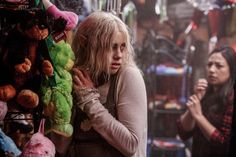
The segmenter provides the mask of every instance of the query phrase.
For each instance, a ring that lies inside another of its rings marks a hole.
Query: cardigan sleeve
[[[117,114],[117,119],[114,118],[108,111],[99,101],[98,99],[93,99],[85,105],[84,110],[89,117],[92,123],[93,128],[106,139],[107,142],[109,143],[126,156],[131,156],[136,153],[141,145],[143,145],[144,140],[147,130],[147,106],[146,91],[144,82],[141,74],[139,70],[132,67],[128,67],[123,70],[118,78],[117,89],[117,102],[116,106]]]

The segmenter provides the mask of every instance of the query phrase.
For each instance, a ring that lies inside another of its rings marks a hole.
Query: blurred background
[[[143,73],[147,90],[148,106],[148,130],[147,157],[191,157],[191,139],[188,141],[181,141],[177,133],[176,124],[176,120],[185,110],[185,104],[188,97],[193,91],[193,86],[198,78],[205,78],[205,68],[208,54],[217,46],[228,45],[236,50],[236,0],[51,0],[59,9],[64,10],[71,11],[77,14],[80,22],[93,11],[98,10],[103,10],[112,12],[121,18],[129,27],[132,38],[132,43],[135,49],[136,55],[136,61]],[[4,12],[6,8],[11,11],[24,9],[26,2],[33,2],[33,0],[1,0],[0,3],[1,16],[6,16]],[[6,34],[11,27],[6,23],[5,18],[1,17],[0,24],[0,53],[2,50],[1,44]],[[16,133],[13,138],[20,149],[24,144],[32,135],[32,128],[30,134],[24,134]],[[67,39],[68,43],[72,43],[74,30],[67,31]],[[26,120],[32,121],[32,117],[26,115]],[[41,0],[34,0],[34,3],[40,4]],[[10,19],[11,22],[17,19]]]
[[[191,139],[188,141],[182,141],[179,139],[176,127],[176,119],[185,111],[185,104],[188,97],[193,91],[193,86],[198,78],[205,78],[205,71],[207,55],[216,47],[224,45],[229,45],[236,50],[236,14],[235,1],[219,0],[134,0],[130,1],[122,1],[122,18],[130,28],[133,34],[134,44],[137,55],[137,63],[144,73],[144,77],[148,93],[149,128],[148,157],[191,157]]]

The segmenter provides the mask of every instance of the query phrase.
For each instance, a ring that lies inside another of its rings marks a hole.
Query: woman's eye
[[[120,50],[122,51],[126,48],[126,44],[124,42],[122,45],[121,43]]]
[[[114,44],[112,47],[113,50],[116,50],[118,48],[118,44]]]
[[[217,69],[218,68],[222,68],[223,66],[224,65],[216,64]]]
[[[208,63],[207,66],[210,67],[212,66],[212,63]]]

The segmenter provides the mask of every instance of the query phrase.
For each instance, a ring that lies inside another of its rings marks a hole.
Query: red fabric
[[[231,129],[230,125],[231,127],[232,119],[233,107],[232,105],[228,107],[225,113],[222,118],[224,119],[222,121],[223,123],[220,128],[215,130],[211,136],[211,142],[213,143],[217,143],[215,144],[219,143],[222,144],[226,142],[228,140],[230,133]]]
[[[196,29],[199,25],[203,16],[204,16],[204,13],[201,11],[197,9],[195,9],[193,14],[191,23],[195,24],[194,25],[193,27],[195,27],[192,29]]]
[[[212,9],[214,10],[210,10],[208,14],[208,17],[209,25],[211,33],[211,37],[216,36],[218,35],[220,26],[221,24],[220,25],[221,17],[221,10],[217,9]]]
[[[227,2],[236,3],[236,0],[224,0]]]

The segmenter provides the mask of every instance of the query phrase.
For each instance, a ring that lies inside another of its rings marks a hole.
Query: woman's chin
[[[118,72],[119,68],[114,69],[116,68],[110,70],[111,75],[112,74],[116,74]]]

